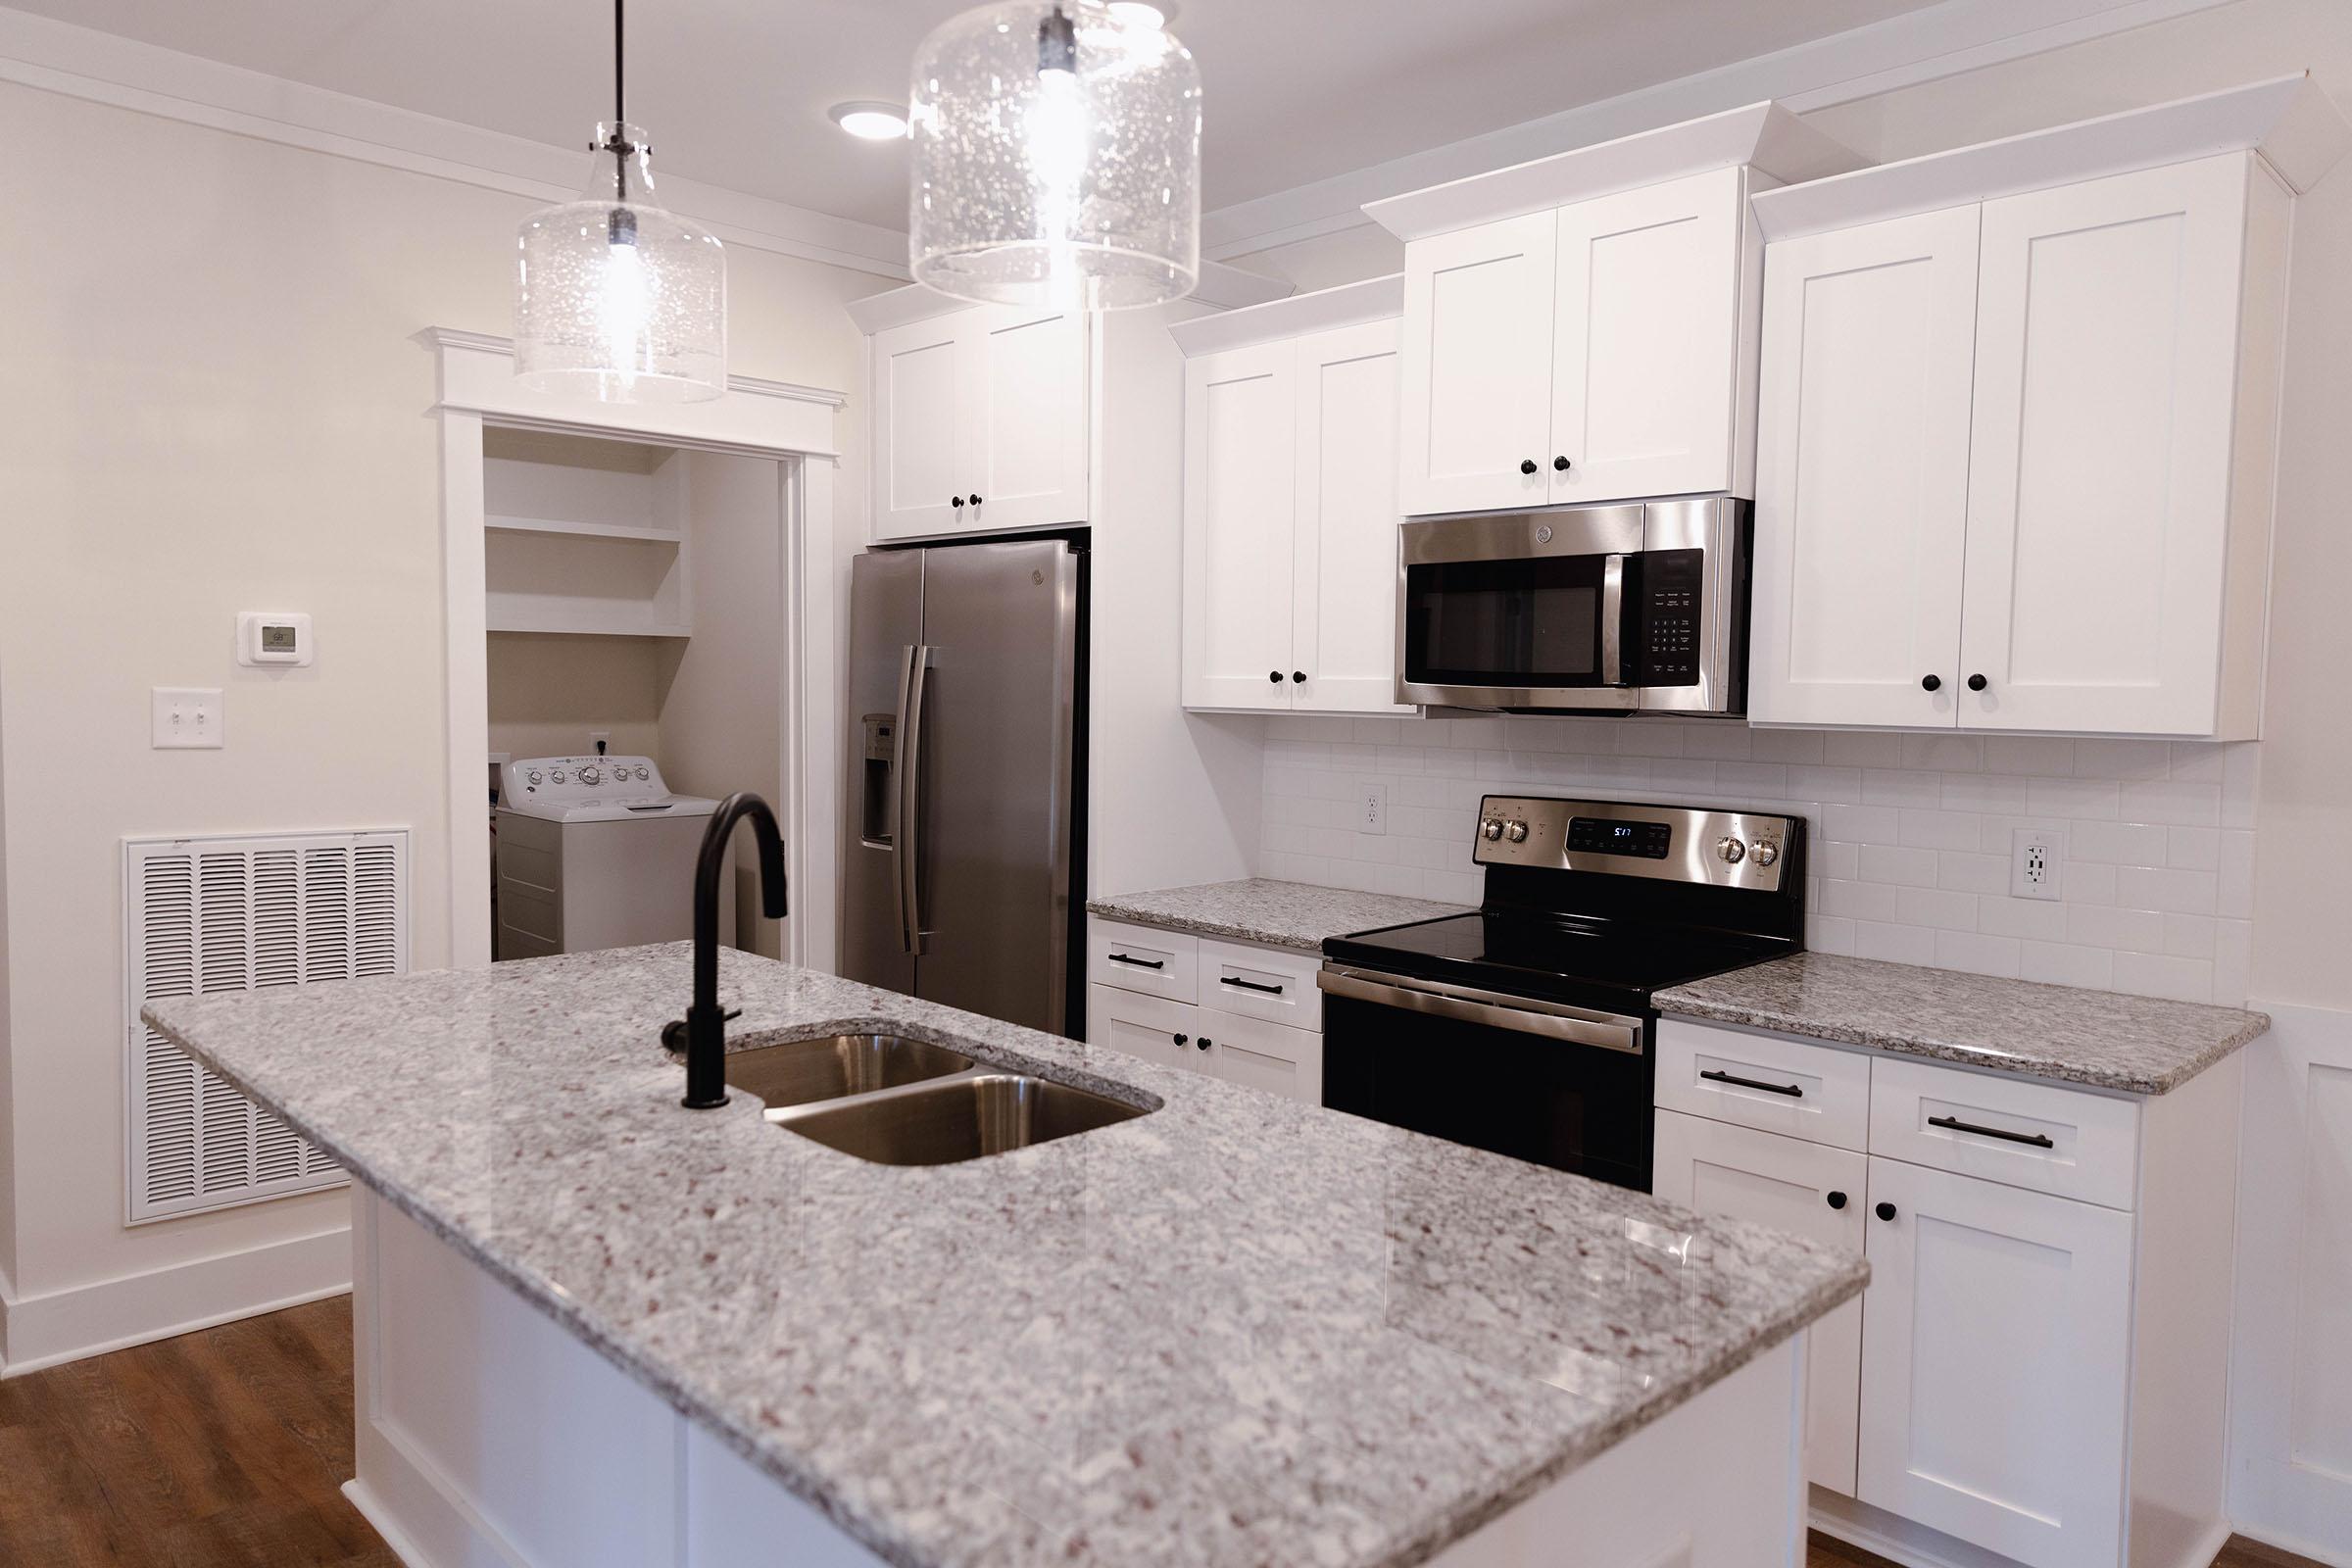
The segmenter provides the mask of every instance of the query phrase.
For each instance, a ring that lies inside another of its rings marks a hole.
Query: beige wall
[[[2343,679],[2352,666],[2352,618],[2341,608],[2345,585],[2352,584],[2352,531],[2342,523],[2352,473],[2352,162],[2298,201],[2279,458],[2269,668],[2257,808],[2252,994],[2259,1001],[2352,1007],[2352,901],[2341,891],[2342,867],[2352,863],[2352,710]],[[1810,121],[1883,163],[2309,69],[2352,115],[2352,7],[2341,0],[2245,0],[2048,54],[1815,112]],[[1236,265],[1318,288],[1382,274],[1401,267],[1401,245],[1369,225],[1232,259]]]
[[[0,408],[10,455],[0,590],[0,713],[10,932],[8,1156],[16,1176],[14,1292],[45,1297],[341,1226],[344,1198],[318,1195],[130,1230],[123,1227],[120,839],[126,834],[369,825],[412,829],[414,962],[431,966],[447,958],[439,506],[432,356],[411,337],[427,323],[505,333],[513,227],[533,204],[509,194],[269,143],[10,84],[0,86],[0,118],[11,127],[15,225],[0,253],[0,296],[14,300]],[[862,342],[840,306],[889,280],[739,246],[730,250],[733,366],[739,372],[854,390],[861,377]],[[225,749],[168,753],[147,748],[148,688],[159,683],[223,687]],[[229,657],[236,611],[303,609],[315,617],[318,661],[308,670],[239,670]],[[862,422],[845,418],[844,513],[862,516]]]
[[[487,669],[490,728],[488,749],[517,757],[585,754],[591,751],[590,731],[610,731],[612,753],[661,757],[660,723],[664,673],[662,645],[651,639],[530,633],[493,633],[488,640]]]

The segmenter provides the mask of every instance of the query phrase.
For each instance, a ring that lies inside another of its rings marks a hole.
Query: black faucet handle
[[[689,1027],[685,1019],[676,1019],[663,1024],[661,1033],[661,1040],[665,1049],[681,1055],[686,1053],[689,1037]]]
[[[722,1011],[720,1018],[721,1023],[730,1022],[742,1016],[742,1008]]]

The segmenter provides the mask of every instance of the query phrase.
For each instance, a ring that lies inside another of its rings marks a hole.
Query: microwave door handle
[[[1610,554],[1604,557],[1599,612],[1600,647],[1599,684],[1606,686],[1625,685],[1623,673],[1623,640],[1625,554]]]

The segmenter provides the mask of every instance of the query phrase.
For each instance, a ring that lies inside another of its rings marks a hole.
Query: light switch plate
[[[219,749],[222,748],[221,691],[218,688],[152,688],[152,748],[157,749]]]

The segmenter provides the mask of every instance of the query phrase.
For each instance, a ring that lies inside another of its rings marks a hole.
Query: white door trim
[[[490,850],[485,794],[487,732],[485,575],[482,489],[482,432],[487,425],[656,441],[670,446],[774,460],[780,465],[781,598],[785,618],[780,771],[788,798],[784,805],[787,874],[797,896],[786,929],[786,959],[830,971],[835,965],[836,780],[830,763],[839,703],[831,679],[835,616],[832,588],[836,416],[846,400],[839,391],[731,376],[728,395],[708,404],[635,408],[585,403],[524,389],[514,380],[511,341],[482,334],[428,327],[416,340],[437,354],[443,535],[449,964],[461,968],[490,961]]]

